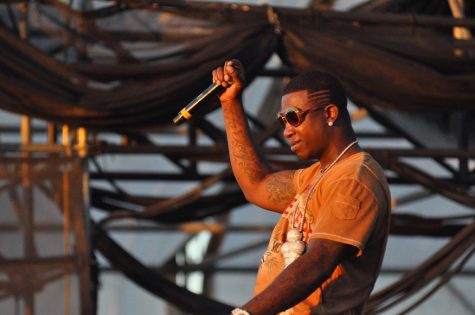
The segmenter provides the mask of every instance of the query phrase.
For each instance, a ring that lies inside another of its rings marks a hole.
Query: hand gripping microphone
[[[184,107],[176,116],[173,120],[173,124],[178,124],[185,120],[189,120],[192,116],[191,113],[194,109],[196,107],[207,97],[219,88],[222,87],[221,85],[216,83],[212,83],[209,87],[202,92]],[[229,85],[233,83],[231,82],[227,82]]]

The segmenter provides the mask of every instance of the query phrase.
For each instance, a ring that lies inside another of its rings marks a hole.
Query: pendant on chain
[[[281,246],[281,251],[284,258],[284,269],[304,253],[306,245],[302,240],[303,236],[302,232],[298,228],[293,228],[287,233],[286,242]]]

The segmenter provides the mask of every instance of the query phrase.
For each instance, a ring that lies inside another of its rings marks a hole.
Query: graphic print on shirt
[[[276,225],[272,233],[267,250],[262,257],[261,260],[258,273],[270,282],[272,281],[274,277],[284,269],[284,259],[281,252],[281,248],[286,239],[287,232],[294,226],[297,227],[301,227],[303,222],[303,240],[306,244],[312,232],[311,228],[311,224],[314,220],[313,215],[304,210],[304,206],[306,202],[307,194],[309,190],[307,189],[301,194],[297,194],[289,204]],[[303,217],[305,212],[305,220]]]

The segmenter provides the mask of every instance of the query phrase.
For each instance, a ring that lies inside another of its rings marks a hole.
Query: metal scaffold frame
[[[42,127],[32,126],[30,117],[22,115],[20,128],[0,125],[0,134],[20,135],[19,143],[1,143],[0,150],[3,165],[13,164],[17,167],[13,173],[6,168],[2,177],[4,190],[10,193],[11,203],[15,204],[19,223],[0,223],[0,233],[20,233],[24,241],[23,256],[17,259],[0,258],[0,273],[6,274],[8,280],[0,282],[0,297],[16,297],[24,315],[34,315],[35,307],[34,297],[47,283],[61,278],[64,284],[64,315],[71,313],[72,275],[77,275],[79,282],[78,297],[81,315],[96,314],[98,278],[105,272],[121,272],[146,290],[169,301],[169,314],[203,313],[203,309],[219,312],[225,305],[212,299],[213,276],[219,273],[255,273],[257,264],[221,267],[220,262],[264,247],[266,242],[260,240],[221,252],[223,241],[227,234],[270,233],[272,226],[229,224],[229,212],[247,203],[234,179],[229,165],[225,133],[221,126],[205,115],[191,121],[185,126],[173,129],[162,127],[140,131],[102,132],[48,122]],[[475,150],[470,147],[470,116],[465,108],[452,113],[457,127],[455,145],[451,149],[429,146],[412,132],[394,122],[383,109],[355,101],[354,121],[367,118],[381,125],[383,132],[357,130],[357,137],[364,141],[377,140],[378,145],[365,148],[385,168],[390,185],[417,185],[416,190],[392,200],[394,207],[439,195],[475,210],[475,197],[471,192],[475,179],[470,163],[475,157]],[[422,274],[426,270],[387,269],[382,272],[404,274],[396,284],[375,296],[370,311],[381,312],[426,286],[430,279],[440,279],[440,287],[457,273],[472,276],[475,271],[462,268],[473,254],[473,215],[462,217],[425,217],[412,214],[394,213],[390,232],[394,235],[439,237],[459,241],[445,247],[424,265],[432,278],[417,283],[417,273]],[[258,144],[275,169],[305,167],[308,163],[297,160],[290,151],[278,124],[269,113],[277,112],[280,91],[285,81],[295,74],[293,70],[284,67],[261,69],[256,76],[273,79],[257,114],[246,113]],[[109,236],[113,233],[174,233],[178,232],[188,235],[160,265],[147,265],[136,259]],[[101,158],[139,155],[163,159],[173,167],[143,171],[127,164],[119,171],[109,169],[100,163]],[[467,36],[467,28],[474,25],[472,20],[461,18],[457,21],[428,17],[418,19],[391,15],[387,22],[397,25],[424,23],[433,27],[454,26],[459,37]],[[63,223],[35,223],[35,187],[56,204],[63,217]],[[134,193],[122,187],[124,183],[180,183],[192,185],[190,189],[175,195]],[[34,235],[49,232],[62,234],[64,257],[39,257]],[[43,184],[49,177],[39,178],[35,174],[37,165],[54,165],[53,169],[61,174],[61,179],[50,186]],[[185,290],[190,275],[197,272],[203,274],[202,297]],[[189,245],[205,232],[210,236],[201,240],[202,253],[198,260],[190,254]],[[433,175],[430,170],[415,166],[419,160],[429,161],[445,171],[444,175]],[[321,12],[321,18],[351,21],[356,15],[327,12]],[[28,26],[23,14],[17,22],[22,40],[27,38]],[[160,144],[154,138],[174,136],[179,144]],[[95,256],[98,251],[110,262],[110,266],[99,266]],[[359,14],[363,24],[378,22],[371,14]],[[90,220],[91,211],[101,212],[102,220]],[[82,41],[75,46],[82,53],[88,50]],[[34,135],[47,139],[45,143],[31,141]],[[66,44],[63,48],[64,60],[71,58]],[[408,308],[415,307],[427,298],[429,293]],[[27,4],[20,4],[20,12],[26,13]],[[120,58],[125,51],[114,46]],[[183,279],[181,288],[176,286],[177,278]],[[213,164],[214,168],[201,168],[202,164]],[[403,148],[388,143],[407,143]],[[459,296],[469,311],[474,309]],[[108,141],[109,136],[121,141]],[[80,3],[86,9],[87,0]],[[66,15],[65,25],[71,22]],[[157,1],[157,6],[168,4]],[[123,224],[127,219],[134,224]]]
[[[229,170],[220,170],[215,173],[201,172],[199,164],[203,162],[223,164],[228,161],[224,132],[204,117],[194,121],[183,129],[188,130],[180,136],[188,140],[182,145],[156,145],[149,139],[154,133],[121,135],[122,144],[111,144],[103,141],[95,142],[100,134],[87,134],[84,129],[72,130],[66,126],[62,126],[62,145],[55,141],[45,144],[31,143],[32,133],[29,122],[23,117],[21,153],[30,159],[42,153],[71,157],[90,162],[89,170],[84,174],[90,183],[83,185],[86,190],[96,181],[108,181],[112,189],[108,191],[91,188],[91,205],[97,209],[101,208],[111,214],[101,223],[106,230],[135,233],[139,231],[162,233],[169,231],[182,231],[191,235],[170,257],[165,265],[148,267],[172,278],[178,273],[185,274],[198,271],[205,275],[203,293],[210,292],[212,276],[218,272],[255,272],[255,266],[214,267],[218,261],[265,246],[263,242],[248,244],[229,252],[217,254],[225,233],[268,233],[272,226],[228,226],[226,216],[221,215],[246,202],[236,185]],[[475,158],[475,152],[465,148],[455,149],[434,149],[426,148],[409,134],[399,129],[370,108],[354,111],[354,116],[367,113],[386,129],[382,132],[356,132],[359,139],[389,140],[404,139],[413,144],[415,148],[408,149],[371,147],[366,149],[389,171],[388,176],[391,185],[420,184],[422,190],[402,196],[392,202],[399,205],[423,199],[434,194],[440,194],[472,208],[475,203],[468,190],[473,183],[473,172],[467,171],[467,160]],[[277,124],[263,122],[248,113],[249,120],[264,152],[275,167],[288,167],[297,168],[306,165],[291,157],[291,153],[281,136],[281,132]],[[164,172],[159,170],[145,173],[135,172],[132,164],[128,170],[110,172],[101,167],[96,158],[106,155],[137,155],[163,156],[177,166],[178,172]],[[452,237],[464,226],[441,219],[428,219],[395,215],[393,220],[392,233],[403,235],[427,235],[439,237]],[[194,182],[197,186],[186,193],[171,198],[146,195],[134,195],[120,188],[120,181],[151,183],[173,181]],[[216,214],[215,223],[188,224],[166,218],[170,210],[201,208],[217,203],[210,215]],[[186,262],[186,244],[203,230],[211,233],[204,256],[199,264]],[[436,177],[407,163],[407,159],[432,159],[449,171],[447,177]],[[79,239],[89,239],[87,224],[65,220],[65,247],[68,242],[67,232],[73,225]],[[111,219],[128,218],[159,221],[159,225],[125,226],[110,223]],[[65,218],[70,206],[68,200],[70,175],[64,171],[63,184],[63,203]],[[214,196],[203,197],[203,191],[217,183],[221,183],[229,188]],[[120,202],[143,207],[144,211],[128,210],[114,211]],[[80,305],[94,305],[95,294],[85,294],[93,288],[82,289],[81,299],[90,301]],[[60,231],[61,225],[35,225],[35,231]],[[82,257],[78,257],[83,263],[91,258],[91,250],[87,245],[81,249]],[[213,144],[202,145],[196,140],[200,137],[212,138]],[[461,167],[457,169],[447,163],[447,159],[458,159]],[[12,262],[3,262],[0,266],[12,269]],[[176,256],[183,256],[185,260],[177,266]],[[4,147],[3,154],[7,157],[12,151]],[[273,145],[267,147],[268,139],[273,139]],[[89,271],[81,276],[87,278],[91,276]],[[103,271],[116,270],[108,268],[99,268]],[[462,131],[458,133],[461,138],[466,134]],[[8,231],[9,226],[3,226],[2,230]],[[90,314],[91,308],[87,307],[88,311],[82,314]],[[78,265],[66,258],[69,264]],[[263,104],[261,108],[266,108],[270,104]],[[226,203],[220,203],[226,195]],[[87,213],[87,209],[76,211]],[[164,135],[175,131],[167,130]],[[460,120],[466,119],[460,114]],[[47,132],[43,129],[35,132]],[[461,139],[459,143],[467,142]]]

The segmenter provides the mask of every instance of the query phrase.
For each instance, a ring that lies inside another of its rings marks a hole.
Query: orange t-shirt
[[[316,163],[305,169],[296,171],[294,178],[294,186],[297,194],[282,215],[274,229],[267,250],[263,256],[257,276],[255,296],[264,290],[278,275],[283,270],[284,262],[280,249],[286,238],[286,234],[293,226],[301,227],[304,212],[303,239],[306,244],[310,238],[323,238],[354,246],[359,250],[357,255],[344,261],[336,267],[331,277],[304,300],[285,313],[294,315],[315,314],[359,314],[372,290],[381,266],[388,234],[390,217],[390,194],[383,170],[369,154],[361,152],[352,155],[338,162],[324,173],[320,173],[320,163]]]

